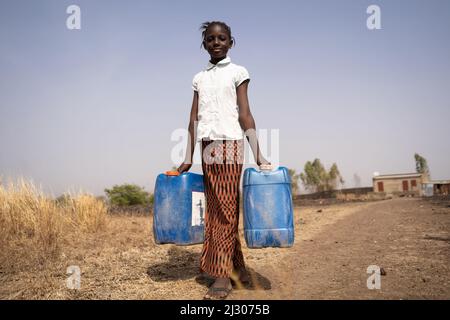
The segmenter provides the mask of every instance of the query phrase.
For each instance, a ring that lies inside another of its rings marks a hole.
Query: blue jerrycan
[[[243,189],[244,211],[244,235],[248,248],[276,247],[292,247],[294,240],[293,205],[292,201],[291,180],[287,168],[283,167],[273,170],[266,170],[260,171],[253,168],[247,168],[244,173]]]
[[[154,195],[154,215],[153,222],[154,240],[158,244],[172,243],[178,245],[189,245],[203,243],[204,239],[204,218],[206,210],[206,205],[204,191],[203,175],[187,172],[180,174],[176,171],[168,171],[165,173],[159,174],[156,180]]]

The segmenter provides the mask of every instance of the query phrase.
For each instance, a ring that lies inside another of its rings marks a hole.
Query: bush
[[[138,205],[148,205],[152,204],[153,200],[153,196],[151,195],[142,188],[136,185],[130,184],[124,184],[122,185],[116,185],[111,189],[105,189],[105,193],[106,193],[111,205],[123,206]]]

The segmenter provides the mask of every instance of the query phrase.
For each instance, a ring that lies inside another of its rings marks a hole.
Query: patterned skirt
[[[239,189],[243,163],[244,140],[202,140],[202,166],[204,178],[206,202],[205,225],[205,234],[200,263],[200,271],[215,277],[229,277],[234,269],[245,267],[238,230],[239,220]]]

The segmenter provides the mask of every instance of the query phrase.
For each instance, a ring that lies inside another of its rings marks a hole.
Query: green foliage
[[[298,183],[299,181],[300,175],[298,174],[296,174],[296,170],[294,169],[288,169],[288,173],[289,173],[291,179],[291,183],[292,195],[296,195],[298,193],[299,187]]]
[[[337,188],[338,184],[344,184],[344,181],[336,164],[334,162],[326,176],[326,182],[327,190],[334,190]]]
[[[417,153],[414,154],[414,155],[416,166],[416,172],[424,174],[429,175],[429,169],[427,164],[427,160],[423,157],[421,156]]]
[[[122,206],[137,205],[149,205],[153,203],[153,195],[151,195],[142,188],[136,185],[132,184],[125,184],[121,185],[114,185],[112,189],[105,189],[105,192],[109,200],[112,205]]]
[[[333,190],[337,188],[338,184],[339,183],[343,185],[344,181],[342,177],[336,164],[334,163],[331,167],[329,171],[327,171],[320,161],[317,157],[313,162],[308,161],[304,167],[304,173],[300,173],[300,178],[306,189],[318,192],[325,191]]]
[[[64,193],[55,199],[56,204],[60,206],[64,206],[69,204],[72,199],[70,195],[66,193]]]

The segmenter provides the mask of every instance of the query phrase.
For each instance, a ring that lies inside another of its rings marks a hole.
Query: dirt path
[[[418,199],[396,199],[342,209],[338,221],[332,221],[327,225],[322,227],[320,232],[314,232],[314,227],[306,228],[302,234],[302,224],[297,230],[297,242],[290,252],[270,266],[255,266],[254,271],[270,279],[272,290],[258,291],[256,295],[249,291],[235,291],[234,297],[238,299],[264,298],[305,299],[425,299],[431,298],[442,299],[450,299],[450,208],[443,206],[434,207]],[[367,285],[367,268],[370,264],[383,267],[387,275],[381,277],[381,290],[368,290]],[[327,211],[326,207],[321,213],[299,212],[299,216],[313,219],[314,215],[320,215]]]
[[[430,298],[450,299],[450,202],[437,204],[419,199],[407,199],[403,198],[369,203],[354,203],[316,207],[300,207],[295,209],[296,241],[292,248],[283,249],[277,248],[249,249],[243,244],[244,255],[254,281],[255,287],[237,289],[232,292],[230,299],[386,299]],[[105,231],[90,235],[67,235],[60,260],[43,268],[33,268],[12,272],[0,270],[0,298],[7,299],[201,299],[208,288],[205,283],[196,282],[201,245],[181,247],[172,245],[155,245],[152,234],[152,220],[147,217],[112,217]],[[381,277],[381,290],[368,290],[366,283],[369,274],[365,272],[369,265],[377,265],[384,268],[386,275]],[[81,290],[70,290],[66,287],[67,267],[73,265],[81,268]]]

